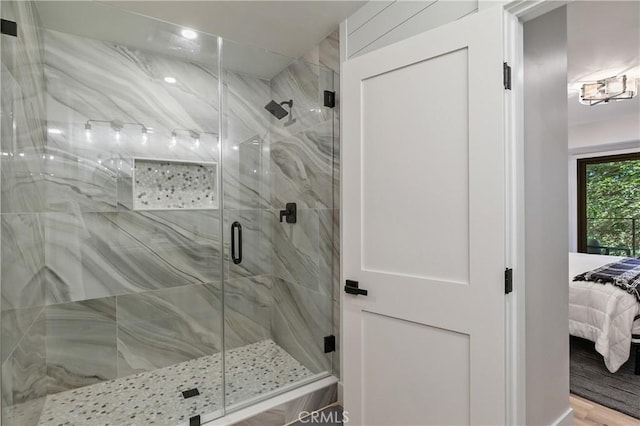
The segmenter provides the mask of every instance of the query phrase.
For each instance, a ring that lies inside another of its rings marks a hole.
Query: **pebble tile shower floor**
[[[48,396],[39,422],[40,426],[75,425],[109,425],[113,426],[130,425],[174,425],[187,421],[191,416],[207,414],[222,408],[221,394],[222,382],[222,359],[219,353],[156,370],[125,377]],[[270,339],[228,351],[225,360],[227,372],[226,395],[227,405],[232,405],[310,377],[314,374]],[[182,392],[197,387],[201,395],[186,399],[182,396]]]

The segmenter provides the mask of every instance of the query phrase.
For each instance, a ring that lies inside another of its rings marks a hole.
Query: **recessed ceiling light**
[[[59,135],[63,133],[62,130],[55,128],[48,128],[48,133],[53,134]]]
[[[174,84],[178,81],[173,77],[169,77],[169,76],[164,78],[164,81],[171,84]]]
[[[184,29],[182,30],[181,31],[181,35],[185,38],[191,40],[197,39],[198,35],[194,30],[188,29]]]

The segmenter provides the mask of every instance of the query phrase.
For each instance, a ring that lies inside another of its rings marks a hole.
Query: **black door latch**
[[[351,280],[346,280],[346,284],[344,288],[344,291],[349,294],[367,296],[368,294],[368,290],[362,289],[359,288],[359,282]]]

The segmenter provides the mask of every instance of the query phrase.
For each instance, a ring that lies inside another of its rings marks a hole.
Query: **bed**
[[[613,285],[582,281],[573,282],[573,278],[579,274],[622,259],[618,257],[578,253],[569,253],[569,327],[571,335],[583,338],[594,342],[596,350],[603,356],[605,364],[609,371],[615,372],[629,359],[632,343],[637,353],[636,360],[635,373],[640,375],[640,303],[630,294]]]

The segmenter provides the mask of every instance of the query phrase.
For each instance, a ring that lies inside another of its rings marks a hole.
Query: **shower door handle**
[[[242,226],[238,221],[234,221],[231,227],[231,256],[234,264],[238,264],[242,262]],[[236,249],[236,229],[237,231],[237,250]],[[236,257],[236,250],[238,255]]]

